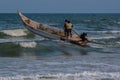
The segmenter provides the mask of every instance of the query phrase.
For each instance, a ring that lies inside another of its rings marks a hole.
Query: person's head
[[[83,32],[83,35],[86,36],[87,36],[87,33]]]
[[[66,21],[69,23],[70,23],[70,21]]]
[[[66,20],[65,18],[65,22],[68,22],[67,18]]]

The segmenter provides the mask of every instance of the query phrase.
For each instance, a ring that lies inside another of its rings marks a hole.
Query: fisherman
[[[87,35],[88,34],[84,32],[80,35],[81,41],[87,41],[85,40],[89,41],[86,37]]]
[[[67,31],[67,27],[66,24],[67,26],[67,21],[69,20],[65,19],[64,24],[64,33],[65,37],[67,37],[68,29]]]
[[[73,26],[71,22],[69,21],[68,20],[66,25],[67,29],[67,37],[70,37],[68,36],[72,37],[72,28]]]

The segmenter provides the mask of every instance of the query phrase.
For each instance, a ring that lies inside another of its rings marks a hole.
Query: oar
[[[80,35],[76,30],[72,29],[73,32],[80,37]]]
[[[72,30],[75,34],[79,36],[80,39],[80,35],[76,30],[72,29]],[[92,41],[88,39],[86,39],[89,41]]]

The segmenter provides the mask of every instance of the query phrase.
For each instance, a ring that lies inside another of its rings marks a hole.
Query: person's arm
[[[72,23],[72,29],[74,27]]]

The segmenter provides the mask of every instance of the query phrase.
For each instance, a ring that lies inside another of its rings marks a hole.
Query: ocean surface
[[[30,18],[38,22],[46,24],[57,27],[62,29],[63,27],[64,20],[67,19],[71,21],[74,26],[73,29],[77,31],[79,34],[83,32],[85,32],[89,35],[87,37],[93,41],[89,43],[84,47],[57,40],[49,40],[39,36],[33,34],[24,28],[24,26],[21,20],[18,15],[19,14],[1,13],[0,16],[0,80],[120,80],[120,14],[74,14],[49,14],[45,13],[37,14],[33,13],[29,14],[23,14]]]

